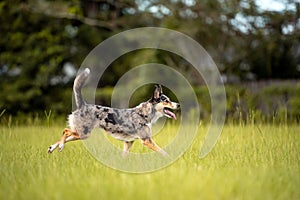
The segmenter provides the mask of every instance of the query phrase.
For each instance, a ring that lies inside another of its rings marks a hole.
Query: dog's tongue
[[[177,119],[175,114],[172,112],[168,110],[165,110],[165,112],[175,120]]]

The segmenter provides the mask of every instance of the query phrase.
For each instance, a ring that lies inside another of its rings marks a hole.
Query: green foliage
[[[110,106],[111,104],[111,97],[113,92],[113,88],[111,87],[108,87],[100,89],[97,90],[95,95],[96,103],[100,105]]]
[[[15,5],[7,2],[2,5],[5,12],[2,12],[0,19],[1,23],[1,32],[6,33],[5,37],[1,37],[0,42],[2,50],[0,57],[1,69],[1,84],[0,89],[3,91],[0,95],[1,102],[0,107],[5,108],[11,113],[15,114],[20,110],[24,112],[31,111],[33,106],[42,110],[46,108],[45,103],[47,97],[45,94],[54,92],[55,87],[52,87],[51,80],[55,74],[60,73],[60,69],[64,62],[65,58],[71,56],[67,48],[70,44],[70,39],[62,32],[61,27],[67,24],[65,20],[57,20],[52,18],[46,19],[42,15],[30,13],[19,4]],[[9,25],[8,21],[12,21]]]
[[[227,121],[240,122],[247,123],[260,122],[283,123],[299,121],[300,117],[299,112],[300,112],[299,89],[300,85],[299,83],[295,85],[294,82],[286,83],[283,84],[274,82],[264,86],[257,83],[252,86],[248,85],[226,85],[227,119]],[[196,92],[200,103],[202,107],[202,111],[201,116],[205,116],[204,119],[210,118],[210,97],[206,87],[197,87]]]

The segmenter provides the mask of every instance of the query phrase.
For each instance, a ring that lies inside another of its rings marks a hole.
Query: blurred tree
[[[299,78],[300,72],[297,66],[300,62],[299,56],[300,42],[300,36],[299,32],[300,24],[296,25],[300,19],[294,11],[286,10],[281,12],[275,12],[265,11],[258,13],[262,24],[256,25],[255,32],[250,35],[251,39],[252,39],[249,50],[250,55],[247,59],[251,67],[252,72],[256,75],[258,79],[262,79],[278,78],[282,79],[293,78]]]
[[[65,61],[72,56],[72,52],[68,51],[68,46],[72,43],[66,32],[62,31],[64,26],[68,24],[66,20],[57,20],[53,18],[45,18],[40,14],[33,14],[29,12],[27,4],[22,1],[16,1],[13,3],[10,1],[2,1],[0,4],[0,19],[1,23],[0,32],[6,34],[0,40],[1,52],[0,59],[1,95],[0,93],[1,102],[0,107],[8,110],[13,113],[20,111],[30,111],[36,108],[46,109],[44,102],[45,99],[43,95],[54,90],[56,85],[51,82],[53,77],[63,74],[58,66],[62,67]]]
[[[280,3],[286,6],[285,9],[277,11],[268,10],[264,10],[256,4],[256,1],[240,0],[235,1],[213,0],[201,1],[201,4],[196,1],[181,1],[163,0],[147,6],[150,12],[154,6],[159,7],[161,12],[168,13],[165,15],[159,15],[155,11],[154,15],[161,19],[160,26],[178,30],[191,36],[199,42],[207,50],[217,63],[222,73],[228,77],[229,81],[246,80],[253,80],[277,78],[281,79],[300,78],[299,62],[300,63],[300,7],[300,3],[295,1],[290,0],[280,1]],[[173,62],[178,64],[178,61]]]
[[[0,29],[1,33],[0,42],[1,51],[0,60],[0,88],[2,92],[0,94],[0,110],[4,109],[13,114],[17,114],[18,111],[25,112],[32,112],[38,110],[53,109],[53,105],[62,104],[64,101],[66,106],[60,106],[57,112],[68,112],[71,108],[70,101],[72,96],[66,96],[62,89],[71,86],[76,72],[74,68],[77,68],[89,51],[101,41],[120,30],[128,28],[129,21],[134,22],[138,25],[138,20],[133,20],[135,11],[135,4],[130,1],[101,1],[97,0],[81,1],[77,0],[67,1],[57,1],[19,0],[11,1],[5,0],[0,2]]]
[[[265,10],[258,6],[256,0],[205,0],[201,1],[191,0],[72,0],[43,1],[34,0],[1,0],[0,5],[0,29],[1,33],[0,42],[0,110],[5,109],[15,115],[18,111],[27,112],[49,109],[59,112],[69,112],[71,108],[70,101],[71,88],[76,69],[91,49],[110,36],[127,29],[145,26],[155,26],[164,27],[180,31],[190,36],[200,43],[210,54],[217,63],[222,74],[226,77],[228,82],[277,78],[281,79],[300,78],[300,72],[299,66],[300,60],[300,3],[292,0],[277,1],[286,6],[280,11]],[[119,77],[129,69],[140,64],[151,62],[157,62],[178,68],[195,84],[202,84],[201,78],[196,76],[190,64],[180,57],[164,51],[154,50],[141,50],[123,56],[112,64],[103,77],[104,85],[113,85]]]

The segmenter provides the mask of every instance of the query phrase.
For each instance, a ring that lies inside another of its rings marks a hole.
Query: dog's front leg
[[[167,152],[166,152],[162,149],[149,137],[142,139],[142,144],[159,153],[164,156],[169,156]]]

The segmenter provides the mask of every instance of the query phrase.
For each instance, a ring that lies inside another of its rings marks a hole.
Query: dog
[[[127,155],[134,141],[138,139],[141,140],[142,144],[164,156],[168,155],[165,151],[158,146],[151,138],[152,130],[152,125],[160,118],[164,116],[176,120],[176,115],[170,110],[175,110],[180,108],[180,104],[172,101],[163,93],[161,85],[156,85],[152,97],[148,101],[144,102],[133,108],[122,109],[107,107],[99,105],[87,104],[83,99],[81,92],[81,90],[89,76],[90,72],[90,68],[87,68],[75,78],[73,89],[77,109],[69,115],[68,120],[69,128],[65,128],[62,136],[59,141],[51,145],[48,149],[48,153],[52,153],[57,147],[61,152],[67,142],[86,139],[90,136],[91,132],[94,128],[102,128],[110,135],[115,138],[124,142],[123,154]]]

